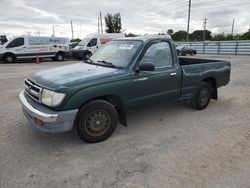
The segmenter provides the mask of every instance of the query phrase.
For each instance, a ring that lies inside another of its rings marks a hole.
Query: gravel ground
[[[250,187],[250,57],[227,57],[222,58],[232,61],[232,73],[230,85],[219,89],[219,101],[212,101],[208,108],[202,111],[195,111],[186,105],[177,103],[164,105],[129,115],[128,120],[128,127],[118,126],[115,132],[107,141],[96,144],[85,144],[72,133],[58,134],[47,134],[34,130],[23,116],[17,94],[23,89],[23,80],[27,75],[37,71],[61,65],[75,63],[70,61],[62,62],[44,62],[38,65],[32,63],[0,64],[0,172],[0,187],[61,187],[105,187],[109,188],[114,187],[120,188],[125,187],[167,187],[176,188],[210,187],[214,188],[221,187],[229,188]]]

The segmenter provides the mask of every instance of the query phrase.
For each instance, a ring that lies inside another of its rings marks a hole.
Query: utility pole
[[[234,25],[235,19],[233,19],[232,26],[231,34],[233,37],[234,31]]]
[[[188,21],[187,28],[186,41],[189,41],[189,34],[190,20],[191,6],[191,0],[189,0],[189,4],[188,7],[189,5],[188,14]]]
[[[71,29],[72,35],[72,39],[74,39],[74,34],[73,27],[73,23],[71,19]]]
[[[100,32],[100,23],[99,25],[100,21],[100,17],[98,15],[98,35]]]
[[[207,19],[205,17],[203,24],[204,24],[203,27],[204,27],[203,38],[204,42],[206,39],[206,25]]]
[[[100,23],[101,29],[101,33],[103,33],[103,29],[102,20],[102,13],[100,11]]]
[[[52,27],[53,33],[53,37],[55,37],[55,30],[53,25]]]

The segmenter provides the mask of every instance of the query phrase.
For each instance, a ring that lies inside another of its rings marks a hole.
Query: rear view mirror
[[[154,71],[155,69],[155,67],[153,63],[143,63],[139,64],[139,65],[137,69],[139,71]]]

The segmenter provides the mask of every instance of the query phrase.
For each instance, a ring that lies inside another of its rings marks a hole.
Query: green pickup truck
[[[217,89],[229,83],[230,79],[231,66],[230,62],[206,59],[186,58],[178,58],[175,46],[171,39],[156,37],[144,37],[142,38],[124,38],[111,41],[98,50],[91,58],[83,62],[71,65],[63,66],[39,72],[28,77],[24,82],[24,90],[19,95],[22,105],[23,112],[33,127],[45,132],[56,133],[60,132],[75,131],[80,138],[85,141],[90,143],[103,141],[109,137],[114,131],[118,123],[126,125],[126,115],[130,112],[136,111],[155,104],[172,101],[183,101],[190,102],[195,109],[201,110],[207,107],[211,99],[217,99]]]

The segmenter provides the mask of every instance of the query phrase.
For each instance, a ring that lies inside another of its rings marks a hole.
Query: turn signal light
[[[36,118],[35,121],[37,125],[43,126],[44,122],[41,120]]]

